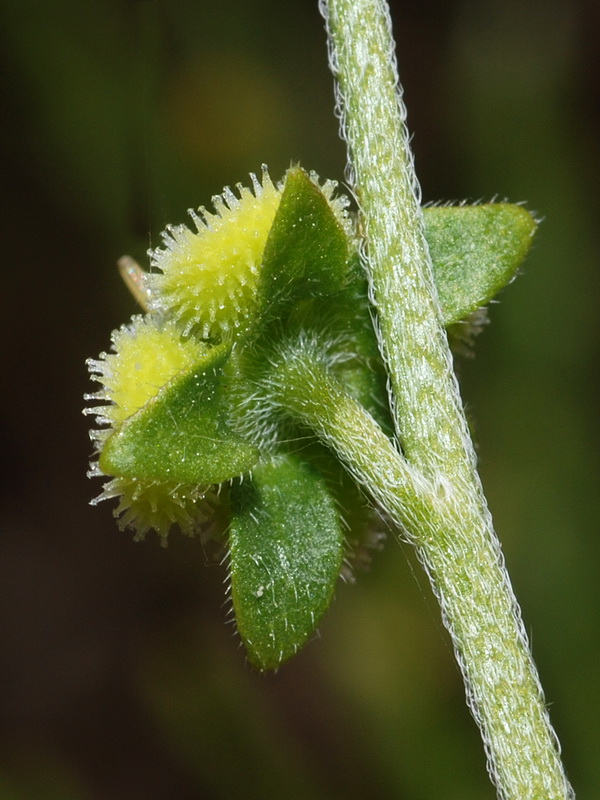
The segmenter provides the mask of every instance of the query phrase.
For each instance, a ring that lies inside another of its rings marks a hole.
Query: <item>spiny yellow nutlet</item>
[[[252,174],[253,191],[238,184],[238,197],[228,188],[212,201],[216,213],[211,213],[201,206],[199,213],[189,210],[196,228],[195,232],[183,225],[169,226],[162,235],[164,247],[149,251],[152,266],[161,272],[147,275],[151,294],[150,308],[174,315],[186,334],[193,331],[203,338],[214,338],[229,334],[243,326],[253,309],[259,272],[266,243],[281,197],[281,186],[275,186],[263,165],[262,183]]]
[[[94,414],[103,429],[91,431],[99,452],[107,435],[140,409],[182,371],[196,363],[208,346],[193,339],[185,339],[175,322],[149,316],[135,316],[130,323],[112,333],[112,353],[102,353],[98,359],[90,359],[87,363],[93,379],[103,386],[98,392],[86,395],[86,400],[101,401],[105,403],[84,410],[86,414]],[[121,529],[131,526],[136,532],[135,539],[142,539],[150,528],[155,529],[165,544],[170,526],[177,523],[183,532],[191,534],[208,518],[215,496],[213,487],[180,484],[175,481],[162,482],[117,476],[107,481],[102,492],[92,503],[118,497],[120,502],[114,513]],[[90,476],[104,476],[96,460],[91,463]]]
[[[197,532],[201,524],[210,518],[217,499],[215,488],[211,486],[184,485],[173,482],[153,482],[121,477],[115,477],[106,482],[100,495],[91,502],[95,505],[105,499],[119,498],[119,504],[113,513],[117,520],[120,529],[132,528],[135,532],[134,540],[143,540],[149,529],[154,529],[160,537],[162,544],[166,545],[168,532],[173,524],[177,524],[183,533],[191,536]],[[97,468],[92,467],[90,476],[101,474]]]
[[[102,384],[102,389],[96,393],[87,395],[85,399],[108,401],[107,405],[87,409],[86,413],[96,413],[100,423],[116,426],[140,409],[159,392],[162,387],[183,370],[193,365],[206,349],[206,345],[194,339],[186,339],[174,321],[139,315],[132,318],[131,324],[123,326],[112,333],[112,353],[102,353],[99,359],[89,359],[87,363],[92,379]]]

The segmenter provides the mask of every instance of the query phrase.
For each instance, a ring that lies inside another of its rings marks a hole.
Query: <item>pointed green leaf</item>
[[[323,480],[309,465],[292,456],[276,456],[257,466],[250,480],[244,480],[233,496],[234,513],[230,531],[231,591],[238,629],[252,663],[261,670],[274,669],[297,652],[313,633],[332,598],[342,559],[342,533],[336,505]]]
[[[288,171],[280,203],[265,248],[258,290],[259,307],[268,320],[279,318],[300,301],[333,293],[344,287],[348,272],[348,262],[352,249],[350,240],[340,218],[323,192],[304,170],[296,167]]]
[[[127,419],[105,442],[99,460],[100,469],[107,475],[143,480],[172,481],[184,484],[204,484],[219,483],[242,474],[252,468],[258,459],[258,452],[255,447],[245,442],[228,427],[221,402],[221,372],[229,354],[227,346],[213,347],[191,370],[171,381],[139,411]]]
[[[530,246],[536,227],[536,222],[530,213],[521,206],[509,204],[486,204],[473,206],[435,207],[424,208],[425,229],[433,264],[435,280],[446,326],[463,319],[486,303],[514,277]]]

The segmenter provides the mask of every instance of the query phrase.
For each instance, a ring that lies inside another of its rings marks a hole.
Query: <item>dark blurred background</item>
[[[185,221],[187,211],[267,162],[275,179],[295,160],[327,177],[343,179],[345,150],[337,135],[322,22],[314,0],[170,0],[0,0],[2,301],[0,446],[4,465],[0,498],[0,798],[14,800],[160,800],[289,798],[323,800],[480,800],[492,797],[478,735],[464,704],[462,684],[425,578],[410,549],[392,540],[354,587],[341,585],[318,639],[275,676],[252,673],[222,608],[224,569],[210,562],[199,543],[174,534],[166,551],[153,538],[137,544],[116,528],[109,505],[87,505],[100,488],[84,477],[91,449],[81,408],[89,385],[84,360],[109,346],[109,333],[136,310],[113,265],[125,251],[143,262],[166,223]],[[525,202],[545,219],[522,275],[491,309],[492,324],[478,340],[476,358],[462,365],[464,398],[477,423],[481,469],[572,781],[582,797],[600,797],[600,610],[598,493],[599,241],[599,29],[594,0],[466,0],[392,3],[399,58],[425,201],[504,198]]]

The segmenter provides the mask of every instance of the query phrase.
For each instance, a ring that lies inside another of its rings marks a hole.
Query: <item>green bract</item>
[[[111,477],[102,497],[120,496],[121,524],[133,526],[141,538],[150,524],[160,525],[163,538],[175,522],[191,533],[205,518],[207,506],[203,501],[208,485],[231,482],[231,490],[221,495],[228,526],[232,600],[239,631],[251,662],[259,669],[273,669],[291,656],[310,638],[332,598],[344,551],[340,512],[351,514],[352,548],[360,547],[358,519],[366,530],[373,521],[349,475],[341,479],[339,461],[321,445],[306,446],[293,456],[287,452],[289,438],[310,436],[285,406],[285,390],[276,399],[269,389],[270,368],[288,352],[302,352],[307,374],[327,374],[377,421],[387,435],[392,428],[387,402],[386,377],[371,316],[367,283],[358,258],[352,226],[343,201],[332,197],[332,184],[320,185],[315,177],[294,166],[277,189],[265,177],[252,196],[244,189],[219,218],[221,241],[235,244],[235,210],[246,203],[257,220],[271,219],[259,207],[262,197],[271,204],[272,227],[261,231],[265,247],[247,248],[250,253],[262,252],[262,263],[244,276],[244,292],[232,292],[233,309],[211,307],[204,318],[201,304],[213,266],[203,269],[201,244],[205,240],[215,249],[207,215],[197,234],[173,228],[159,257],[166,277],[152,281],[151,306],[161,312],[142,318],[112,337],[115,353],[90,363],[95,379],[105,385],[93,398],[114,403],[90,409],[108,429],[96,433],[99,473]],[[511,280],[527,251],[536,223],[521,206],[497,205],[424,208],[426,229],[444,321],[448,326],[468,316]],[[128,382],[143,406],[132,413],[102,413],[129,396]],[[139,376],[168,375],[167,382],[144,395],[134,391]],[[334,419],[339,410],[326,392],[313,412]],[[140,361],[161,351],[161,370],[139,370]],[[173,283],[178,273],[168,262],[172,252],[186,285],[179,293]],[[210,294],[211,303],[226,303],[227,292]],[[183,365],[169,366],[168,359],[178,357]],[[119,347],[128,348],[128,358],[120,357]],[[197,287],[192,281],[195,273],[203,275]],[[163,282],[170,290],[157,297]],[[176,297],[177,306],[169,307],[169,297]],[[227,252],[217,258],[229,265]],[[236,284],[231,269],[226,280]]]
[[[510,204],[488,204],[474,206],[430,207],[424,209],[425,232],[433,264],[436,284],[445,325],[456,323],[487,303],[495,294],[512,280],[529,249],[536,227],[536,222],[530,213],[521,206]]]
[[[297,305],[314,298],[324,298],[338,292],[346,285],[348,278],[348,262],[354,248],[342,221],[318,185],[301,169],[293,168],[288,171],[282,196],[266,245],[258,285],[258,302],[261,321],[279,320],[291,313]]]
[[[251,479],[246,480],[233,491],[232,520],[229,532],[231,579],[231,593],[238,629],[252,663],[262,670],[275,668],[294,654],[308,639],[331,601],[342,561],[343,541],[338,511],[323,479],[308,465],[296,457],[281,455],[265,461],[253,471]]]
[[[156,481],[176,481],[186,484],[194,482],[201,484],[219,483],[245,473],[255,465],[258,459],[258,451],[233,432],[226,419],[220,395],[220,380],[223,364],[227,360],[229,349],[222,345],[211,349],[197,366],[172,381],[139,411],[127,420],[106,440],[99,459],[99,466],[105,474]]]

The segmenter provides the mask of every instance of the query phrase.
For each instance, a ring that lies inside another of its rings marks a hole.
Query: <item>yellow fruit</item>
[[[152,266],[161,272],[148,274],[148,283],[151,295],[150,308],[174,315],[186,334],[192,331],[204,339],[221,338],[242,328],[251,315],[255,303],[257,282],[265,246],[281,197],[281,186],[274,186],[264,166],[261,182],[252,174],[253,191],[237,184],[238,197],[227,187],[221,196],[213,198],[214,214],[200,207],[199,214],[190,209],[196,232],[183,225],[169,226],[163,234],[164,247],[150,251]]]
[[[195,364],[208,348],[204,343],[183,337],[181,330],[174,321],[151,316],[135,316],[130,323],[112,333],[112,353],[102,353],[99,358],[87,360],[92,379],[103,385],[98,392],[86,395],[86,400],[103,401],[102,405],[86,408],[84,414],[94,414],[101,428],[90,432],[99,453],[107,435],[144,406],[168,383],[183,371]],[[156,529],[164,544],[171,525],[176,524],[186,533],[193,534],[208,517],[215,495],[213,487],[181,484],[174,481],[162,482],[117,476],[107,481],[101,494],[93,502],[119,497],[119,504],[114,513],[119,519],[119,528],[132,527],[136,532],[136,539],[142,539],[150,528]],[[90,476],[104,476],[95,459],[91,465]]]

